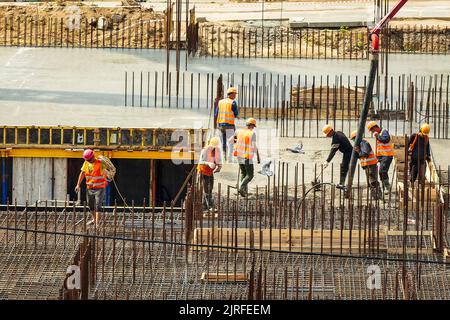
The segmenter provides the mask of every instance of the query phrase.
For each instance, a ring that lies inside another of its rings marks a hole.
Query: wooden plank
[[[400,255],[404,253],[403,248],[388,248],[387,251],[388,254],[393,254]],[[433,254],[434,252],[434,250],[430,248],[421,248],[423,249],[419,249],[419,254]],[[415,248],[407,248],[405,252],[407,254],[417,254],[417,249]]]
[[[429,237],[429,242],[421,240],[421,243],[430,243],[432,247],[425,247],[419,248],[419,254],[433,254],[436,246],[433,235],[433,231],[419,231],[419,237]],[[392,236],[403,236],[404,234],[408,237],[417,237],[417,231],[411,230],[405,232],[400,230],[391,230],[386,233],[387,237]],[[396,246],[398,247],[387,247],[387,254],[403,254],[403,247]],[[409,247],[405,249],[406,254],[417,254],[417,247],[416,246],[412,247]]]
[[[386,235],[389,236],[402,236],[404,235],[404,231],[400,230],[388,230],[390,231],[386,231]],[[421,234],[424,236],[428,236],[432,237],[432,231],[419,231],[419,234]],[[417,231],[411,230],[406,231],[406,233],[407,236],[413,236],[417,235]]]
[[[248,281],[248,277],[246,274],[242,274],[238,273],[237,274],[231,273],[213,273],[215,272],[209,273],[203,272],[201,275],[201,281],[204,282],[212,282],[216,283],[233,282],[233,283],[240,282],[246,282]]]
[[[359,250],[360,243],[359,238],[359,230],[343,230],[341,239],[341,230],[309,230],[292,229],[290,239],[289,236],[289,229],[274,230],[266,229],[262,229],[262,249],[267,249],[276,247],[286,251],[307,252],[328,252],[333,251],[338,252],[342,248],[343,252]],[[245,243],[247,248],[249,246],[251,233],[253,232],[253,242],[256,248],[260,248],[260,235],[257,229],[237,228],[232,233],[232,228],[196,228],[194,231],[193,244],[208,244],[208,233],[210,234],[209,243],[221,243],[221,236],[228,234],[236,234],[237,242],[239,248],[243,248]],[[380,229],[380,250],[384,250],[385,246],[386,232]],[[365,242],[362,238],[361,242],[369,243],[367,234]],[[194,247],[193,250],[205,250],[200,247]],[[219,248],[218,251],[225,251],[226,249]],[[272,238],[272,245],[268,242]],[[215,250],[213,247],[209,250]]]

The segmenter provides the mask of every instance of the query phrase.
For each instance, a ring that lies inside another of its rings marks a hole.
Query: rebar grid
[[[444,264],[435,264],[443,259],[434,249],[435,242],[425,226],[434,224],[434,211],[426,215],[423,207],[416,225],[407,225],[408,212],[396,205],[373,202],[363,188],[355,190],[356,199],[347,200],[324,188],[300,204],[298,189],[292,194],[273,187],[271,195],[266,190],[263,197],[247,200],[223,195],[219,187],[219,207],[216,213],[202,211],[202,196],[200,186],[194,183],[190,188],[183,208],[151,208],[115,207],[113,211],[103,213],[100,226],[86,225],[90,217],[87,208],[67,207],[9,206],[7,210],[0,213],[0,252],[6,257],[1,261],[0,298],[27,298],[40,299],[66,297],[61,293],[68,266],[74,263],[82,266],[88,260],[88,285],[85,297],[93,299],[401,299],[445,299],[449,297],[447,285],[450,276]],[[369,270],[370,265],[378,266],[381,273],[376,289],[368,289]],[[260,233],[274,234],[274,239],[258,238]],[[220,238],[214,238],[214,232],[226,229]],[[312,237],[304,238],[298,234],[309,232]]]

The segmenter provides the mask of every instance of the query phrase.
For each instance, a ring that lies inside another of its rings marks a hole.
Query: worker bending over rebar
[[[200,158],[198,163],[197,170],[200,176],[201,182],[203,185],[203,210],[214,211],[214,205],[212,193],[214,185],[214,174],[220,171],[222,166],[220,146],[220,141],[218,137],[212,137],[209,141],[207,145],[201,150]]]
[[[90,149],[86,149],[83,154],[83,158],[85,161],[82,167],[75,190],[76,194],[80,192],[80,186],[84,178],[86,178],[87,193],[86,191],[87,202],[93,218],[86,223],[89,225],[94,223],[98,226],[101,219],[102,206],[104,201],[105,189],[107,185],[107,172],[106,174],[107,165],[95,157],[94,151]]]
[[[326,124],[323,128],[323,132],[326,137],[332,138],[332,143],[330,152],[328,157],[323,164],[324,169],[329,165],[338,150],[343,153],[343,158],[340,169],[340,180],[336,187],[343,190],[345,189],[345,182],[348,171],[352,153],[353,152],[353,148],[350,142],[343,132],[338,131],[334,131],[331,125]]]
[[[367,183],[371,191],[371,195],[373,199],[378,200],[381,198],[381,190],[379,184],[377,175],[378,173],[377,167],[378,161],[376,156],[370,144],[366,139],[362,139],[360,145],[353,148],[357,155],[359,159],[361,167],[365,171],[366,175]],[[350,138],[353,142],[357,135],[357,131],[352,131]]]

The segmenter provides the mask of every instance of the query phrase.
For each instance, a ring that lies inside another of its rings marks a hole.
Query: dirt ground
[[[113,8],[105,8],[89,6],[75,2],[64,5],[58,5],[54,3],[44,3],[22,6],[0,6],[0,45],[39,46],[48,46],[103,47],[107,46],[135,48],[140,47],[160,47],[164,39],[164,14],[156,13],[151,9],[127,7]]]
[[[317,29],[308,28],[298,29],[289,29],[285,26],[270,28],[248,27],[241,23],[222,22],[224,23],[201,23],[199,34],[200,40],[200,55],[231,57],[298,57],[347,58],[365,58],[367,54],[367,29],[363,28]],[[381,42],[388,43],[391,52],[447,53],[450,44],[448,26],[439,24],[441,20],[425,20],[432,24],[423,24],[423,20],[403,20],[390,24],[391,30],[388,37],[381,35]]]
[[[108,8],[84,5],[82,2],[61,2],[60,4],[54,3],[35,3],[24,6],[5,5],[0,7],[0,17],[16,16],[20,15],[24,16],[26,15],[43,17],[62,18],[67,18],[73,14],[73,9],[79,9],[82,18],[97,18],[102,16],[110,19],[114,15],[120,15],[124,18],[131,19],[136,19],[140,18],[145,19],[163,19],[163,13],[155,13],[152,8],[128,7]]]

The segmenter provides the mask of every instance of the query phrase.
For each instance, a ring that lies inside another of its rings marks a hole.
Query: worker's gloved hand
[[[324,169],[326,169],[328,167],[329,163],[326,161],[322,163],[323,170]]]
[[[207,163],[208,165],[211,169],[215,169],[216,167],[216,166],[213,162],[209,162]]]
[[[75,192],[78,194],[80,191],[80,186],[77,185],[75,188]]]
[[[359,153],[360,151],[360,147],[358,146],[356,146],[353,148],[355,152]]]

